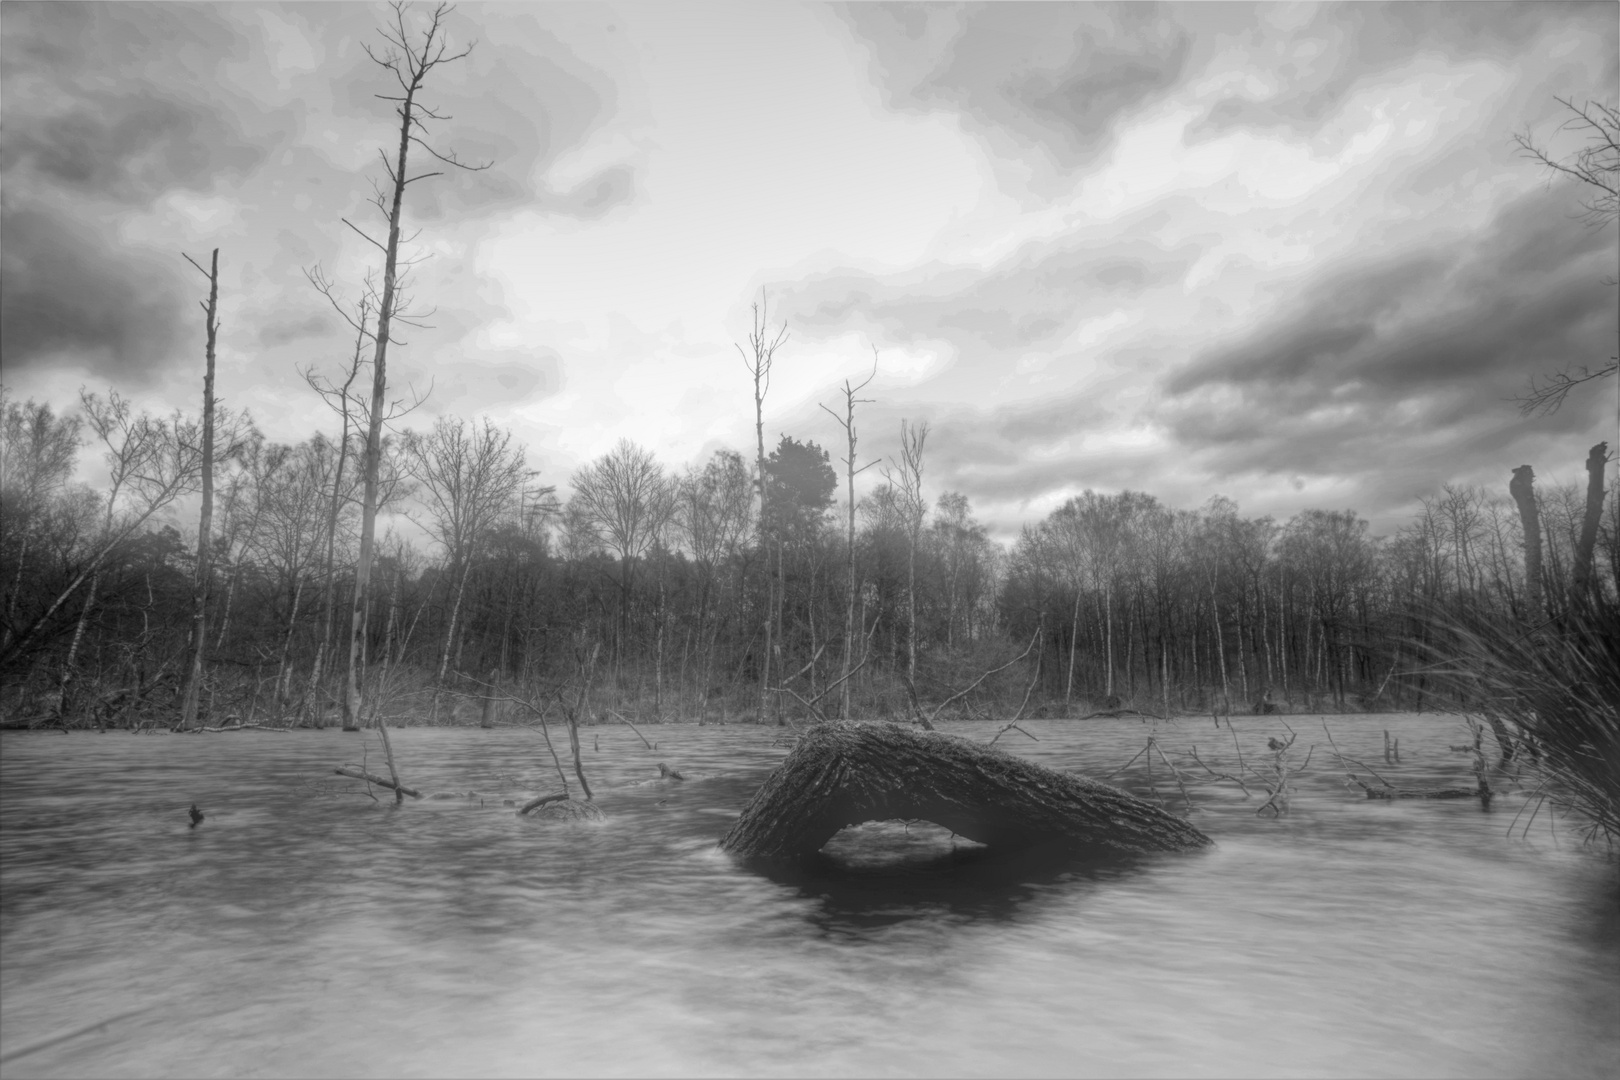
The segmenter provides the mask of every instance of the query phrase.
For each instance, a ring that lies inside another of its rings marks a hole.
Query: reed
[[[1435,619],[1447,640],[1438,666],[1466,706],[1489,720],[1503,743],[1503,761],[1515,759],[1541,781],[1541,790],[1556,807],[1572,811],[1590,821],[1589,839],[1601,837],[1612,850],[1620,836],[1620,604],[1600,595],[1542,624],[1527,627],[1481,611],[1450,611]]]

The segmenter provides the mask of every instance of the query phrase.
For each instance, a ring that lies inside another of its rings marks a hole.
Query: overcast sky
[[[452,45],[475,44],[469,59],[434,73],[426,100],[454,118],[434,126],[434,144],[494,167],[414,184],[406,203],[418,303],[437,314],[392,354],[392,377],[433,391],[414,424],[440,414],[485,415],[515,431],[551,484],[627,435],[675,466],[753,443],[751,386],[736,352],[761,289],[790,330],[766,404],[766,434],[810,438],[842,455],[842,433],[817,405],[836,403],[838,384],[879,367],[858,418],[862,457],[895,453],[900,418],[932,422],[924,482],[930,496],[959,489],[1004,538],[1081,490],[1135,488],[1188,508],[1224,493],[1250,514],[1353,507],[1388,532],[1445,480],[1504,486],[1514,465],[1573,482],[1590,443],[1613,436],[1614,381],[1547,418],[1521,419],[1510,400],[1532,374],[1607,362],[1620,342],[1620,235],[1579,220],[1581,193],[1521,156],[1515,132],[1572,153],[1556,98],[1616,100],[1620,5],[1547,3],[1290,5],[661,3],[461,5],[447,20]],[[298,369],[339,370],[353,344],[302,270],[318,264],[352,294],[377,253],[340,219],[383,232],[366,200],[392,133],[387,79],[361,50],[387,9],[369,4],[7,4],[2,15],[3,380],[14,393],[71,405],[80,386],[117,388],[150,408],[197,407],[202,365],[201,278],[180,256],[222,249],[218,393],[284,442],[333,426]]]

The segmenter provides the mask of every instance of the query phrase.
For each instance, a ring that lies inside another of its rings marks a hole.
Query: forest
[[[856,716],[904,716],[908,679],[923,699],[944,700],[982,672],[1023,656],[955,705],[966,715],[1005,713],[1027,695],[1032,715],[1073,716],[1125,706],[1147,713],[1444,708],[1422,662],[1435,614],[1464,608],[1509,622],[1557,616],[1581,579],[1611,598],[1620,557],[1613,499],[1585,539],[1589,493],[1570,484],[1535,488],[1544,587],[1533,591],[1526,579],[1524,518],[1505,490],[1444,486],[1392,537],[1375,537],[1353,510],[1308,509],[1285,521],[1248,517],[1224,497],[1192,509],[1168,507],[1146,492],[1084,493],[1024,529],[1010,548],[993,542],[962,494],[928,491],[926,425],[906,430],[901,459],[877,462],[884,479],[850,509],[830,450],[786,434],[763,456],[763,515],[754,461],[729,448],[681,468],[626,440],[558,485],[543,483],[510,433],[484,420],[448,417],[384,440],[380,505],[391,524],[380,538],[362,647],[369,694],[395,723],[477,721],[481,685],[551,686],[576,676],[582,656],[596,649],[595,703],[639,720],[797,718],[851,667],[856,674],[819,708]],[[4,693],[7,724],[125,726],[173,720],[192,643],[199,546],[176,513],[201,486],[200,418],[141,414],[111,390],[62,415],[37,402],[3,398]],[[352,603],[360,527],[363,438],[336,410],[332,427],[293,446],[266,442],[247,415],[217,415],[214,524],[206,560],[206,664],[198,722],[337,723],[343,671],[339,646]],[[107,480],[95,487],[79,477],[85,447],[100,453]]]

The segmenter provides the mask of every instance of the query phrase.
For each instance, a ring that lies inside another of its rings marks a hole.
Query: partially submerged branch
[[[365,780],[369,783],[395,791],[398,796],[408,795],[419,800],[422,796],[420,792],[407,786],[369,772],[357,766],[351,765],[335,769],[335,774],[349,778]]]

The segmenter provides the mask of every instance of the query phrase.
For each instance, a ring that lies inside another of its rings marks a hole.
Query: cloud
[[[541,192],[534,201],[536,208],[548,214],[560,214],[582,220],[598,220],[614,209],[633,201],[635,194],[635,171],[625,164],[606,168],[570,190],[559,192]]]
[[[109,378],[142,383],[173,359],[189,300],[183,293],[176,270],[152,256],[111,246],[95,230],[75,225],[52,214],[25,210],[3,214],[4,247],[0,251],[0,356],[8,372],[18,372],[57,361],[67,352],[80,367]]]
[[[1200,355],[1166,379],[1159,417],[1203,467],[1211,471],[1355,476],[1378,472],[1403,459],[1441,455],[1461,465],[1469,454],[1504,449],[1526,434],[1525,424],[1514,424],[1511,400],[1533,374],[1602,362],[1616,351],[1620,320],[1611,273],[1620,257],[1613,228],[1593,229],[1578,221],[1578,192],[1566,184],[1531,192],[1504,206],[1486,230],[1423,248],[1330,268],[1277,302],[1271,318],[1237,341]],[[1598,401],[1571,401],[1557,417],[1539,422],[1536,430],[1580,431],[1595,421]]]
[[[1191,54],[1192,35],[1162,5],[995,3],[970,5],[850,4],[838,9],[870,56],[874,73],[890,107],[912,111],[950,111],[961,115],[965,127],[996,149],[1012,149],[1068,172],[1096,162],[1112,145],[1116,125],[1123,116],[1162,96],[1182,78]]]
[[[1060,346],[1082,321],[1130,305],[1149,290],[1181,281],[1203,250],[1191,242],[1168,248],[1142,236],[1098,240],[1072,233],[1057,240],[1028,244],[999,265],[988,270],[935,264],[901,274],[879,275],[847,270],[796,281],[777,301],[781,312],[799,333],[827,337],[855,330],[878,331],[895,344],[935,340],[949,343],[964,355],[1014,361],[1024,349]],[[1152,232],[1154,218],[1144,226],[1121,231]]]
[[[1214,101],[1190,134],[1209,135],[1239,129],[1284,131],[1309,138],[1323,133],[1347,98],[1365,83],[1427,54],[1454,66],[1479,59],[1517,65],[1527,54],[1541,57],[1548,36],[1562,29],[1595,40],[1614,40],[1614,5],[1605,3],[1396,3],[1392,4],[1338,4],[1295,10],[1310,13],[1295,26],[1285,25],[1294,12],[1281,8],[1251,10],[1234,40],[1241,43],[1246,65],[1262,71],[1261,89],[1225,94]],[[1615,80],[1611,62],[1608,85]]]
[[[284,318],[266,322],[258,330],[257,339],[261,346],[272,347],[288,344],[306,339],[323,337],[336,328],[336,319],[324,312],[316,312],[300,317]]]
[[[121,5],[7,4],[6,31],[0,51],[5,67],[5,144],[0,170],[9,175],[20,169],[72,192],[129,206],[146,206],[170,188],[213,189],[224,175],[241,176],[263,160],[264,148],[251,144],[229,114],[191,89],[188,100],[183,71],[210,68],[202,54],[229,55],[240,42],[202,8],[184,12],[157,6],[131,11]]]
[[[176,188],[202,193],[252,170],[265,156],[223,110],[174,90],[190,74],[211,70],[240,43],[205,10],[157,7],[136,11],[117,5],[8,4],[0,57],[3,62],[6,141],[0,164],[6,187],[0,217],[5,243],[0,259],[0,349],[11,372],[65,364],[100,376],[138,384],[150,383],[174,360],[189,317],[190,297],[180,280],[180,267],[115,237],[118,226]]]

